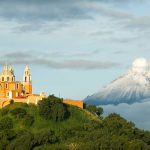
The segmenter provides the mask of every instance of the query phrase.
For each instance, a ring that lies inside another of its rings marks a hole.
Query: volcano
[[[127,72],[127,73],[119,77],[103,88],[98,92],[92,95],[85,98],[84,100],[86,104],[103,105],[112,104],[116,105],[122,103],[132,104],[137,102],[141,102],[148,98],[150,98],[150,63],[144,58],[139,58],[135,60],[130,68]]]

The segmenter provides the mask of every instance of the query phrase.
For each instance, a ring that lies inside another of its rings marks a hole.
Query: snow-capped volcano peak
[[[132,64],[132,70],[133,72],[142,73],[148,72],[150,69],[150,65],[148,61],[144,58],[139,58],[135,60]]]
[[[103,88],[102,89],[101,91],[96,93],[91,96],[88,96],[85,100],[86,103],[90,104],[94,104],[98,105],[103,104],[110,104],[129,103],[139,102],[143,99],[150,98],[150,65],[148,61],[144,58],[137,58],[132,64],[132,66],[128,72],[122,76],[121,76]]]

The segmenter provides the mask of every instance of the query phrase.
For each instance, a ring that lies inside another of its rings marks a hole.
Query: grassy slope
[[[23,119],[17,119],[13,117],[10,113],[6,114],[4,117],[9,116],[10,117],[13,119],[14,129],[16,131],[24,129],[29,131],[32,133],[37,133],[41,131],[51,130],[55,131],[56,135],[58,135],[58,136],[67,129],[75,128],[78,127],[82,126],[87,123],[93,122],[93,121],[97,122],[101,122],[101,120],[96,116],[95,116],[86,110],[82,109],[72,106],[68,105],[68,109],[70,113],[70,117],[67,120],[59,122],[55,122],[50,120],[46,120],[40,116],[39,117],[38,107],[34,105],[28,105],[24,103],[16,103],[9,105],[2,109],[9,109],[9,111],[13,110],[13,109],[18,107],[20,108],[24,108],[27,112],[29,114],[33,116],[34,116],[34,124],[30,127],[26,127],[23,122]],[[36,150],[51,149],[57,149],[57,145],[58,147],[62,147],[64,146],[63,144],[67,142],[67,143],[70,141],[65,141],[61,143],[57,143],[54,145],[45,145],[35,148]],[[0,118],[4,116],[2,116],[0,115]]]
[[[20,130],[24,129],[29,131],[32,133],[37,133],[41,131],[51,130],[55,131],[56,135],[58,136],[64,131],[67,129],[75,128],[81,126],[82,126],[86,123],[94,122],[93,121],[93,120],[96,122],[101,122],[101,120],[97,117],[92,114],[86,110],[81,109],[73,106],[68,105],[68,109],[70,113],[70,117],[66,120],[59,122],[55,122],[50,120],[46,120],[39,116],[38,107],[34,105],[28,105],[24,103],[16,103],[9,105],[2,109],[9,109],[9,111],[13,110],[15,108],[24,108],[27,112],[27,114],[34,116],[34,124],[30,127],[26,127],[23,122],[23,119],[17,119],[14,117],[9,113],[7,113],[4,117],[8,116],[12,118],[13,120],[13,125],[14,125],[13,129],[17,131]],[[57,143],[54,145],[46,145],[40,146],[35,148],[35,150],[41,150],[57,149],[57,146],[62,148],[64,146],[63,144],[68,141],[65,141],[61,143]],[[2,118],[3,117],[0,112],[0,118]]]
[[[128,145],[130,144],[131,150],[133,150],[131,143],[133,143],[134,147],[138,146],[139,148],[139,143],[145,144],[150,143],[150,134],[138,129],[134,129],[134,127],[129,123],[127,121],[120,117],[116,117],[116,115],[107,117],[106,118],[102,120],[96,116],[92,114],[86,110],[80,109],[76,107],[67,105],[70,113],[70,117],[66,120],[59,122],[55,122],[50,120],[46,120],[39,116],[39,114],[38,107],[34,105],[29,105],[22,103],[15,103],[10,105],[9,105],[4,108],[0,111],[7,109],[10,111],[17,107],[26,109],[27,113],[33,116],[34,116],[34,124],[30,127],[26,127],[24,124],[24,119],[17,119],[14,117],[8,112],[4,117],[8,116],[12,118],[13,120],[14,127],[13,129],[17,131],[24,129],[34,134],[38,133],[38,132],[51,130],[55,131],[57,137],[61,138],[60,139],[57,143],[53,144],[42,145],[34,148],[34,150],[57,150],[65,150],[67,146],[70,150],[76,149],[76,146],[79,144],[81,147],[86,145],[91,146],[98,144],[102,146],[108,146],[112,144],[108,142],[113,142],[114,145],[115,143],[115,148],[122,142]],[[150,150],[150,144],[148,144],[148,148],[144,149],[145,150]],[[2,113],[1,111],[0,115],[0,119],[3,118]],[[67,139],[64,138],[64,133],[66,134],[67,133]],[[67,130],[68,132],[72,131],[73,128],[73,134],[71,133],[68,134]],[[104,125],[101,129],[100,125]],[[138,139],[138,143],[134,142]],[[93,143],[93,142],[99,140],[98,142]],[[98,124],[98,129],[97,127]],[[75,130],[75,135],[74,133]],[[90,142],[92,143],[87,143]],[[133,149],[136,150],[138,149]]]
[[[30,130],[32,133],[36,133],[43,130],[50,130],[50,129],[55,131],[56,133],[69,128],[75,127],[81,125],[82,125],[85,123],[87,123],[93,120],[98,121],[100,121],[97,117],[91,114],[85,110],[83,110],[73,106],[68,106],[70,113],[71,113],[69,118],[67,120],[60,122],[55,122],[50,120],[46,120],[39,116],[38,111],[38,107],[34,106],[36,105],[31,105],[27,106],[26,104],[20,103],[14,103],[14,104],[6,106],[4,109],[8,109],[11,110],[17,107],[20,107],[26,109],[27,113],[33,116],[35,120],[33,125],[32,126],[28,128],[25,125],[24,127],[23,120],[21,119],[16,119],[8,113],[8,114],[4,116],[8,116],[12,118],[13,120],[14,128],[15,130],[24,129]],[[2,117],[1,115],[0,117]]]

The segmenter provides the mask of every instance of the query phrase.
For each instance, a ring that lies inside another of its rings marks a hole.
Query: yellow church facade
[[[13,68],[6,64],[5,64],[0,74],[0,108],[2,108],[11,103],[10,102],[12,99],[15,102],[19,102],[36,104],[45,97],[44,93],[38,94],[33,94],[32,91],[32,82],[30,70],[28,66],[25,67],[23,74],[23,81],[16,81],[14,72]]]
[[[13,68],[6,64],[5,64],[0,74],[0,108],[2,108],[11,103],[9,102],[12,100],[15,102],[20,102],[29,104],[31,103],[36,105],[41,100],[47,97],[43,94],[45,93],[36,94],[33,94],[32,91],[32,82],[30,70],[28,66],[25,67],[23,74],[23,81],[16,81],[14,72]],[[82,109],[83,109],[83,101],[71,100],[65,99],[67,100],[63,100],[64,103],[69,105],[73,105],[78,107]]]
[[[14,98],[21,97],[25,97],[32,94],[32,83],[30,71],[29,67],[27,65],[24,71],[23,79],[22,83],[21,81],[16,81],[15,78],[14,71],[11,66],[10,68],[7,64],[3,66],[3,69],[1,73],[0,74],[0,100],[12,99]]]

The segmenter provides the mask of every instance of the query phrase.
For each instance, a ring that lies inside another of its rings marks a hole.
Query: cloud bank
[[[134,122],[135,123],[137,127],[148,130],[150,130],[150,117],[149,119],[150,113],[150,98],[149,101],[141,103],[135,103],[131,105],[125,104],[121,104],[114,106],[116,105],[110,105],[102,106],[104,109],[104,113],[105,111],[104,115],[107,115],[113,112],[120,114],[122,116],[130,121]]]
[[[92,60],[90,57],[93,55],[97,54],[97,51],[87,52],[68,53],[59,52],[45,53],[30,51],[22,51],[24,52],[17,51],[13,51],[15,52],[11,52],[3,54],[0,55],[0,63],[3,64],[6,62],[10,64],[30,64],[42,66],[50,68],[59,69],[63,69],[82,70],[103,69],[107,69],[117,67],[119,64],[115,62],[107,61]]]
[[[148,27],[150,24],[149,20],[149,16],[142,16],[138,17],[130,12],[126,10],[118,9],[118,7],[116,7],[116,4],[127,5],[127,4],[132,2],[134,1],[128,0],[92,0],[86,0],[82,1],[78,0],[42,0],[44,1],[38,0],[21,0],[23,1],[17,0],[0,0],[0,21],[4,21],[13,22],[17,23],[16,27],[13,27],[12,30],[21,32],[36,31],[44,28],[48,28],[48,30],[54,30],[60,28],[60,23],[64,25],[62,26],[67,26],[67,24],[71,22],[69,21],[88,20],[95,20],[95,16],[97,15],[109,18],[109,19],[117,21],[119,25],[120,24],[123,23],[125,28],[141,28]],[[145,3],[148,1],[144,0],[136,0],[133,2],[137,3]]]

